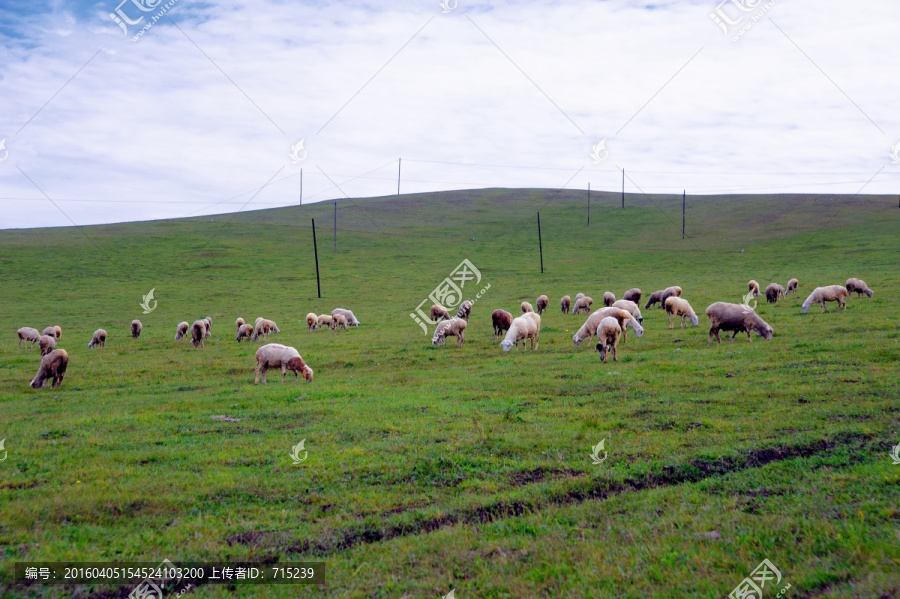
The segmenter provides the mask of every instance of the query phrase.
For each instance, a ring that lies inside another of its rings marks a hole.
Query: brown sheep
[[[661,301],[661,297],[666,290],[659,290],[654,292],[649,296],[648,301],[644,304],[644,309],[648,309],[653,305]]]
[[[204,320],[196,320],[191,327],[192,343],[193,347],[204,347],[204,339],[206,338],[207,324]]]
[[[522,313],[525,313],[534,312],[534,310],[532,306],[529,302],[525,301],[523,301],[520,306]]]
[[[30,383],[31,387],[37,389],[41,388],[47,379],[52,378],[51,388],[61,385],[64,375],[66,371],[69,359],[68,353],[63,349],[55,349],[43,357],[37,374]]]
[[[59,326],[47,326],[42,333],[42,335],[47,335],[54,336],[58,342],[61,337],[62,331]]]
[[[625,292],[622,299],[627,300],[639,305],[642,295],[642,291],[638,288],[632,288]]]
[[[49,335],[42,335],[39,340],[39,344],[41,356],[44,356],[54,349],[56,344],[56,337]]]
[[[784,288],[780,285],[776,283],[771,283],[766,287],[765,292],[766,299],[768,303],[776,303],[779,298],[785,298],[785,293]]]
[[[825,301],[837,301],[840,308],[846,309],[845,300],[849,295],[846,287],[839,285],[833,285],[829,286],[816,288],[804,302],[802,306],[802,313],[807,313],[812,304],[817,303],[821,304],[823,312],[828,312]]]
[[[861,297],[864,293],[869,299],[873,297],[874,293],[866,284],[865,282],[857,278],[849,278],[846,282],[845,286],[849,294],[856,292],[858,297]]]
[[[317,324],[318,318],[316,314],[312,313],[308,313],[306,317],[306,321],[308,326],[308,331],[313,331],[317,328]]]
[[[570,296],[566,295],[561,298],[561,312],[564,314],[568,314],[570,310],[571,304],[571,300]]]
[[[720,343],[719,331],[733,331],[732,342],[739,332],[747,332],[748,341],[752,341],[751,332],[755,332],[767,340],[771,340],[774,330],[752,310],[743,305],[723,302],[717,302],[710,305],[705,311],[710,320],[711,326],[709,334],[709,342],[715,337],[716,341]]]
[[[138,339],[141,333],[142,329],[142,323],[136,319],[131,322],[131,332],[133,339]]]
[[[603,303],[605,307],[611,307],[615,303],[616,299],[615,295],[612,292],[606,291],[603,296]]]
[[[242,326],[246,324],[245,320],[241,317],[238,317],[235,322],[236,329],[238,329],[239,330]]]
[[[575,300],[574,309],[572,313],[577,315],[580,311],[589,314],[591,311],[591,307],[593,303],[593,299],[587,296],[583,296]]]
[[[236,342],[241,342],[245,339],[251,339],[254,333],[254,326],[247,324],[243,324],[238,328],[236,338]]]
[[[449,320],[450,316],[448,310],[444,307],[438,304],[433,304],[430,311],[431,317],[432,322],[439,322],[442,320]]]
[[[675,296],[680,297],[682,294],[682,288],[678,286],[673,286],[665,289],[660,296],[660,304],[659,308],[665,310],[665,303],[668,298]]]
[[[549,302],[548,296],[544,295],[540,295],[536,300],[536,310],[538,314],[542,314],[547,309]]]
[[[798,288],[799,284],[798,280],[795,278],[791,278],[787,284],[787,288],[785,293],[785,297],[789,296],[792,292],[796,292]]]
[[[510,328],[513,319],[511,313],[501,309],[497,309],[492,312],[493,331],[495,335],[500,336]]]

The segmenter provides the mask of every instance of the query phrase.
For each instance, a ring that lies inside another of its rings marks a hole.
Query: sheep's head
[[[596,349],[600,354],[600,356],[601,360],[605,361],[606,351],[606,347],[602,341],[596,344]]]
[[[578,346],[583,342],[584,338],[579,334],[581,333],[577,332],[573,335],[573,342],[575,346]]]
[[[503,341],[502,341],[500,345],[504,352],[509,352],[513,344],[511,341],[505,340]]]
[[[866,293],[867,297],[872,298],[875,292],[870,289],[865,290],[865,295]]]
[[[644,330],[640,322],[633,318],[630,318],[625,324],[633,329],[638,337],[642,337]]]
[[[30,381],[30,386],[35,389],[40,389],[43,385],[44,379],[43,379],[40,375],[40,374]]]
[[[802,313],[805,314],[808,312],[810,305],[805,303],[802,306]]]
[[[313,369],[306,365],[303,371],[303,375],[304,379],[308,382],[312,382],[313,380]]]
[[[691,317],[691,321],[694,326],[698,326],[699,324],[699,319],[697,315],[696,314]]]

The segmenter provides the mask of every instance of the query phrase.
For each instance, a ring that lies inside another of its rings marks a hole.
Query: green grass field
[[[339,202],[337,252],[332,251],[332,204],[179,220],[63,229],[0,231],[0,434],[9,457],[0,464],[0,591],[3,597],[126,597],[131,587],[24,585],[12,579],[16,561],[322,561],[328,570],[325,586],[197,586],[186,597],[442,597],[454,588],[457,599],[540,597],[725,597],[765,558],[782,571],[782,582],[764,589],[767,599],[789,584],[785,597],[899,597],[900,589],[900,468],[889,455],[900,439],[899,210],[893,197],[747,196],[688,198],[687,239],[681,240],[681,196],[628,196],[622,211],[617,194],[592,194],[591,227],[585,225],[585,194],[539,190],[484,190]],[[663,310],[644,309],[644,338],[629,337],[616,362],[601,363],[592,343],[575,348],[570,339],[585,317],[560,314],[559,297],[585,291],[600,305],[603,292],[640,287],[645,293],[678,284],[700,317],[700,327],[669,330]],[[408,314],[465,258],[473,262],[490,288],[475,305],[463,347],[434,347]],[[800,294],[756,310],[776,330],[773,338],[707,344],[706,306],[715,301],[740,302],[748,279],[785,284],[791,276],[800,279]],[[316,372],[314,382],[253,384],[256,344],[234,342],[236,317],[274,319],[283,331],[270,340],[296,347]],[[490,313],[497,307],[513,312],[542,293],[550,297],[538,350],[503,353],[492,335]],[[61,388],[30,389],[40,353],[16,347],[16,328],[60,325],[71,360]],[[815,286],[842,283],[855,275],[875,289],[875,298],[850,299],[845,312],[800,314],[800,304]],[[350,307],[363,324],[357,330],[307,332],[304,315]],[[175,325],[210,315],[213,337],[202,350],[174,340]],[[317,220],[323,298],[317,299],[310,218]],[[541,211],[545,273],[540,273],[535,212]],[[86,349],[94,329],[109,331],[106,348]],[[159,306],[146,316],[137,304],[152,287]],[[303,438],[309,459],[293,466],[290,449]],[[609,458],[595,466],[589,453],[603,439]],[[130,339],[129,324],[136,317],[145,325],[140,340]]]

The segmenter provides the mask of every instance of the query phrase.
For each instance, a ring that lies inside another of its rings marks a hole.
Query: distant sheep
[[[244,324],[237,328],[236,342],[241,342],[245,339],[252,339],[255,330],[253,326],[254,325]]]
[[[176,330],[175,340],[178,341],[185,337],[189,333],[190,326],[188,322],[185,321],[178,324]]]
[[[748,341],[752,341],[750,332],[755,332],[767,340],[771,340],[774,330],[752,310],[743,305],[723,302],[717,302],[710,305],[705,312],[710,319],[711,327],[709,333],[709,342],[715,337],[716,341],[720,343],[719,331],[733,331],[732,342],[739,332],[747,332]]]
[[[839,308],[846,309],[845,300],[849,295],[847,288],[840,285],[830,285],[832,286],[819,287],[815,289],[807,298],[802,305],[802,313],[807,313],[809,308],[816,303],[821,304],[823,313],[828,311],[825,302],[832,301],[837,301]]]
[[[49,335],[42,335],[39,340],[39,344],[41,356],[44,356],[54,349],[56,344],[56,337]]]
[[[23,327],[17,330],[18,344],[21,349],[23,342],[30,342],[29,348],[33,347],[34,343],[37,343],[42,335],[37,329],[30,327]]]
[[[779,284],[775,283],[771,283],[766,287],[765,292],[766,299],[768,303],[776,303],[780,297],[782,300],[785,296],[785,291],[783,287]]]
[[[615,295],[612,292],[606,291],[603,296],[603,303],[605,307],[611,307],[615,303],[616,299]]]
[[[592,298],[587,296],[583,296],[577,299],[576,299],[573,311],[573,314],[577,314],[580,312],[586,313],[590,313],[593,302]]]
[[[41,358],[40,366],[37,374],[30,383],[31,387],[37,389],[41,388],[46,380],[52,378],[51,387],[58,387],[62,383],[64,375],[66,371],[69,359],[68,353],[63,349],[56,349]]]
[[[674,328],[674,321],[679,315],[681,318],[680,328],[684,327],[685,320],[687,317],[694,326],[699,326],[699,319],[690,305],[688,301],[680,297],[672,296],[666,299],[665,306],[670,329]]]
[[[333,324],[334,320],[331,315],[327,314],[319,315],[317,322],[317,328],[320,329],[324,327],[327,328],[333,328]]]
[[[264,337],[267,341],[270,334],[281,332],[274,321],[263,318],[258,318],[254,329],[254,333],[250,340],[254,341],[258,341],[260,337]]]
[[[518,351],[518,342],[523,340],[523,345],[527,340],[531,339],[531,346],[532,350],[536,350],[538,346],[541,321],[541,316],[533,312],[529,312],[518,317],[513,320],[504,340],[500,344],[504,352],[508,352],[514,344]]]
[[[192,345],[195,347],[204,347],[204,340],[206,337],[206,322],[202,320],[197,320],[191,325]]]
[[[865,282],[857,278],[849,278],[846,282],[845,286],[848,292],[848,295],[857,292],[857,297],[861,297],[864,293],[869,298],[873,297],[874,293],[866,284]]]
[[[464,300],[460,305],[456,315],[457,318],[461,318],[468,322],[471,312],[473,305],[472,301],[468,300]]]
[[[107,337],[107,332],[102,328],[96,330],[93,334],[91,340],[88,345],[88,348],[94,348],[100,346],[105,346],[105,342]],[[186,333],[187,323],[183,323],[185,326],[185,331]]]
[[[604,318],[611,317],[617,320],[624,335],[626,327],[631,327],[639,337],[643,335],[644,330],[641,324],[626,310],[614,307],[607,307],[599,310],[590,315],[582,326],[573,336],[573,343],[577,346],[581,345],[584,340],[590,341],[596,333],[601,322]]]
[[[668,298],[673,296],[680,297],[682,294],[682,288],[678,286],[673,286],[665,289],[660,296],[660,309],[665,309],[665,303]]]
[[[131,332],[133,339],[138,339],[141,333],[142,329],[142,323],[136,319],[131,322]]]
[[[241,317],[238,317],[235,322],[236,329],[238,329],[239,330],[242,326],[246,324],[245,320]]]
[[[535,304],[536,306],[536,313],[541,314],[546,311],[549,303],[549,298],[545,295],[540,295],[536,300]]]
[[[211,336],[211,328],[212,318],[208,316],[201,320],[206,323],[205,324],[205,338],[210,338]]]
[[[661,297],[666,290],[659,290],[652,293],[651,294],[648,299],[644,306],[644,309],[648,309],[652,306],[661,301]]]
[[[520,306],[522,313],[525,313],[534,312],[534,310],[532,306],[529,302],[525,301],[523,301]]]
[[[503,332],[509,330],[513,319],[511,313],[501,309],[497,309],[492,312],[492,316],[493,330],[495,335],[499,336],[503,334]]]
[[[54,336],[58,342],[61,337],[62,331],[59,326],[48,326],[43,330],[42,335],[47,335]]]
[[[455,316],[453,319],[439,323],[435,331],[432,342],[433,345],[444,345],[446,342],[446,336],[453,336],[457,338],[456,345],[461,346],[464,342],[464,332],[467,326],[467,322],[463,319]]]
[[[255,384],[258,384],[261,376],[263,384],[267,384],[266,373],[269,368],[280,368],[283,375],[282,383],[285,382],[286,374],[289,369],[295,374],[295,381],[299,379],[299,374],[302,373],[305,380],[309,382],[313,381],[313,371],[303,360],[299,353],[295,348],[273,343],[260,347],[255,354],[257,365],[255,371]]]
[[[628,311],[638,322],[642,324],[643,318],[640,310],[638,306],[634,301],[624,299],[618,300],[611,306]]]
[[[622,299],[627,300],[639,305],[642,295],[642,291],[638,288],[632,288],[625,292]]]
[[[789,296],[792,292],[796,292],[798,288],[799,284],[798,280],[795,278],[793,278],[788,281],[786,290],[785,297]]]
[[[346,317],[342,314],[338,314],[333,317],[332,330],[339,328],[346,330],[348,327],[348,322]]]
[[[750,280],[748,283],[748,291],[753,294],[753,297],[760,297],[760,288],[758,283],[754,280]]]
[[[308,331],[312,331],[316,330],[318,318],[316,314],[312,313],[308,313],[306,317],[306,321],[308,326]]]
[[[570,296],[566,295],[562,297],[560,302],[561,306],[561,312],[564,314],[568,314],[570,310],[571,304],[571,300]]]
[[[351,310],[340,308],[336,308],[331,312],[332,318],[338,314],[344,315],[347,319],[347,321],[350,326],[359,327],[361,323],[360,323]]]
[[[575,299],[576,301],[581,298],[586,296],[585,295],[584,293],[578,293],[577,295],[576,293]]]
[[[598,342],[595,347],[600,353],[600,357],[603,362],[607,361],[608,355],[611,351],[614,361],[617,361],[617,346],[619,338],[623,331],[618,321],[612,317],[606,317],[601,320],[597,330]]]
[[[449,311],[443,306],[439,304],[432,304],[430,312],[432,322],[439,322],[443,320],[449,320],[450,316]]]

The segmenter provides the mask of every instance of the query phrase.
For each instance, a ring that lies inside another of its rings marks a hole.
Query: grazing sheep
[[[56,344],[56,337],[49,335],[42,335],[39,340],[39,344],[41,356],[44,356],[54,349]]]
[[[245,339],[252,339],[255,330],[253,326],[248,324],[244,324],[237,328],[236,342],[241,342]]]
[[[581,298],[586,296],[585,295],[584,293],[578,293],[577,295],[576,293],[575,299],[576,301]]]
[[[503,334],[503,332],[509,330],[513,319],[511,313],[501,309],[497,309],[492,312],[492,316],[493,330],[495,335],[499,336]]]
[[[295,381],[299,380],[299,373],[303,374],[304,379],[311,383],[313,379],[313,371],[303,360],[296,348],[285,346],[280,344],[272,343],[260,347],[255,354],[257,362],[255,384],[258,384],[261,376],[263,384],[267,384],[266,373],[269,368],[281,368],[283,376],[282,383],[285,383],[286,373],[289,370],[295,373]]]
[[[659,309],[665,309],[665,303],[668,298],[673,296],[680,297],[682,294],[682,288],[678,286],[673,286],[665,289],[660,296],[660,304]]]
[[[598,342],[595,347],[600,353],[601,360],[606,363],[609,352],[612,352],[613,360],[617,362],[617,346],[619,338],[623,331],[618,321],[612,317],[606,317],[601,320],[597,330]]]
[[[633,288],[626,291],[623,295],[623,299],[639,304],[642,296],[642,291],[638,288]]]
[[[504,352],[508,352],[514,344],[518,351],[518,341],[524,341],[531,340],[531,346],[532,350],[536,350],[538,345],[541,320],[541,316],[533,312],[529,312],[518,317],[513,320],[504,340],[500,343]]]
[[[17,330],[17,335],[20,349],[22,346],[23,342],[30,342],[29,348],[33,347],[34,343],[39,342],[41,334],[37,329],[30,327],[23,327]]]
[[[56,349],[42,357],[38,372],[29,385],[33,388],[38,389],[42,387],[46,379],[52,378],[51,388],[61,385],[64,375],[66,371],[69,358],[68,353],[63,349]]]
[[[239,330],[242,326],[246,324],[245,320],[241,317],[238,317],[235,322],[236,329],[238,329]]]
[[[685,319],[689,318],[694,327],[699,325],[699,319],[690,305],[688,301],[680,297],[672,296],[666,299],[665,306],[670,329],[674,329],[674,319],[680,315],[681,319],[680,329],[684,327]]]
[[[785,291],[783,287],[779,284],[775,283],[771,283],[766,287],[765,292],[766,299],[768,303],[776,303],[779,298],[785,298]]]
[[[342,314],[347,318],[348,324],[354,326],[358,328],[361,324],[355,316],[351,310],[340,308],[335,308],[331,313],[332,317],[338,314]]]
[[[661,297],[666,290],[659,290],[654,292],[649,296],[648,301],[644,304],[644,309],[649,309],[653,305],[661,301]]]
[[[177,325],[175,340],[178,341],[185,337],[188,333],[190,328],[189,322],[183,321]]]
[[[525,301],[523,301],[520,306],[523,313],[535,312],[532,306],[529,302]]]
[[[564,314],[568,314],[570,310],[571,304],[571,300],[570,296],[566,295],[561,298],[561,312]]]
[[[792,292],[796,292],[798,288],[799,284],[798,280],[795,278],[791,278],[787,284],[787,288],[785,293],[785,297],[789,296]]]
[[[55,337],[58,342],[61,337],[62,331],[59,326],[48,326],[43,330],[42,335],[49,335]]]
[[[708,342],[714,338],[720,343],[719,331],[733,331],[732,342],[739,332],[747,332],[748,341],[752,341],[750,332],[755,332],[767,340],[771,340],[774,330],[752,310],[748,310],[745,305],[721,302],[717,302],[710,305],[705,312],[710,319],[711,325]]]
[[[628,311],[638,322],[642,324],[643,318],[637,303],[633,301],[624,299],[622,300],[618,300],[611,306]]]
[[[212,318],[208,316],[201,321],[205,323],[205,338],[210,338],[211,336],[211,328]]]
[[[142,323],[136,319],[131,322],[131,332],[133,339],[138,339],[141,333],[142,329]]]
[[[572,314],[578,314],[579,312],[583,312],[587,314],[591,313],[591,306],[593,302],[592,298],[586,296],[582,296],[575,301],[574,309]]]
[[[544,295],[540,295],[536,300],[536,313],[541,314],[547,309],[549,302],[548,296]]]
[[[342,314],[338,314],[333,317],[332,325],[331,326],[332,330],[336,330],[339,327],[345,330],[348,328],[348,322],[346,317]]]
[[[457,312],[456,317],[461,318],[468,322],[471,312],[473,305],[472,301],[468,300],[464,300],[461,304]]]
[[[308,325],[308,330],[313,331],[316,329],[318,318],[316,314],[312,313],[308,313],[306,317],[306,321]]]
[[[317,323],[317,328],[320,329],[324,327],[327,328],[333,328],[333,324],[334,320],[332,316],[328,314],[319,315]]]
[[[611,317],[617,320],[624,334],[628,326],[634,329],[638,337],[643,335],[644,330],[641,324],[626,310],[614,307],[607,307],[599,310],[590,315],[582,326],[573,336],[573,341],[574,345],[579,346],[585,339],[591,340],[595,334],[601,322],[604,318]]]
[[[455,316],[453,319],[439,323],[435,331],[432,341],[433,345],[445,345],[447,335],[454,336],[457,338],[456,346],[461,346],[464,341],[464,331],[467,326],[467,322],[463,319]]]
[[[832,286],[819,287],[815,289],[807,298],[802,305],[802,313],[807,313],[812,304],[818,303],[821,304],[823,313],[828,311],[825,304],[826,301],[837,301],[840,308],[846,309],[845,298],[850,295],[846,287],[839,285],[830,285]]]
[[[863,294],[872,299],[874,293],[866,284],[865,282],[857,278],[849,278],[846,282],[845,286],[848,292],[848,295],[856,292],[860,298]]]
[[[93,333],[92,338],[88,345],[88,348],[93,348],[99,346],[105,346],[105,342],[107,337],[107,333],[103,328],[98,329]],[[185,334],[187,329],[187,323],[181,323],[185,325]]]
[[[605,307],[611,307],[615,303],[616,299],[615,295],[612,292],[606,291],[603,296],[603,303]]]
[[[206,337],[206,322],[202,320],[197,320],[191,325],[192,345],[195,347],[204,347],[204,340]]]
[[[748,283],[748,291],[752,293],[754,297],[760,297],[760,288],[758,283],[754,280],[750,280]]]
[[[443,320],[449,320],[450,318],[449,312],[444,306],[437,304],[433,304],[430,311],[431,318],[432,322],[439,322]]]
[[[275,333],[279,333],[280,331],[274,321],[259,317],[256,321],[256,324],[254,328],[254,333],[251,339],[253,341],[258,341],[261,336],[268,340],[269,334]]]

